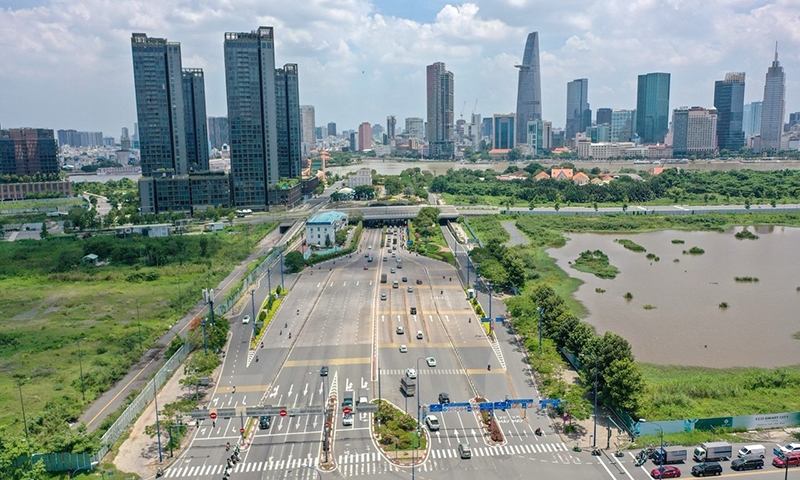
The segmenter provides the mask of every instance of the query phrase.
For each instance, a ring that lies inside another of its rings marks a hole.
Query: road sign
[[[281,406],[274,406],[269,405],[262,407],[248,407],[245,409],[246,413],[246,416],[254,417],[257,416],[266,416],[279,415],[281,410],[285,410],[289,407]]]
[[[493,403],[491,402],[480,402],[479,405],[479,409],[482,411],[488,411],[493,409]]]
[[[503,317],[496,317],[495,321],[498,323],[502,323],[504,321]]]
[[[352,410],[348,407],[344,407],[343,409],[343,413],[346,414],[350,414]]]
[[[491,319],[487,317],[483,317],[482,319],[481,317],[481,322],[486,323],[490,323],[491,321]]]
[[[560,399],[542,399],[539,401],[541,409],[542,408],[546,408],[546,407],[551,405],[555,407],[558,407],[561,401]]]
[[[524,409],[529,408],[533,408],[533,399],[509,399],[508,402],[511,408],[522,408]]]
[[[245,429],[244,428],[240,428],[240,434],[244,434],[245,433]]]
[[[508,408],[509,408],[508,402],[506,401],[500,401],[498,402],[493,402],[493,408],[495,409],[504,410]]]
[[[378,405],[376,404],[366,403],[367,404],[363,403],[356,406],[356,411],[360,413],[374,413],[378,411]]]
[[[451,403],[442,405],[442,411],[472,411],[471,403],[467,402],[461,403]]]
[[[217,418],[217,416],[216,412],[211,412],[209,416],[212,420]]]
[[[441,404],[431,404],[429,407],[430,412],[442,412],[443,410],[443,405]]]
[[[279,411],[279,415],[282,417],[285,417],[287,415],[287,411],[284,409],[283,409]]]

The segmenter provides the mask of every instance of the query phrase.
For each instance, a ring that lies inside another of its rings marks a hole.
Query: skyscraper
[[[359,126],[358,133],[358,150],[361,151],[368,150],[372,148],[372,143],[371,141],[372,137],[371,126],[369,122],[364,122]]]
[[[550,121],[533,120],[528,122],[527,129],[527,142],[531,149],[531,152],[535,155],[540,155],[551,148],[552,126]]]
[[[611,116],[611,127],[610,136],[611,142],[630,142],[632,139],[636,122],[636,110],[623,110],[613,110]]]
[[[607,124],[611,124],[611,119],[613,110],[610,108],[599,108],[596,112],[596,125]]]
[[[334,122],[329,122],[327,125],[327,135],[330,136],[337,136],[337,130],[336,123]]]
[[[762,109],[761,126],[761,151],[772,151],[776,152],[780,150],[781,138],[784,126],[785,104],[785,75],[783,70],[778,61],[777,42],[774,59],[771,66],[768,70],[765,83]]]
[[[669,126],[669,105],[670,73],[649,73],[638,76],[637,107],[637,113],[636,132],[645,144],[659,143],[663,142]]]
[[[764,104],[760,101],[756,101],[744,105],[743,112],[743,127],[745,138],[755,134],[760,134],[761,128],[762,106]]]
[[[302,124],[302,129],[301,134],[303,154],[304,156],[308,156],[311,150],[313,150],[316,146],[314,129],[315,125],[315,110],[313,106],[309,105],[300,105],[300,117]]]
[[[298,68],[297,64],[286,64],[283,68],[275,70],[276,101],[276,127],[278,158],[278,166],[279,176],[283,178],[296,178],[301,176],[301,125],[299,101],[299,91]]]
[[[539,55],[538,32],[533,32],[528,34],[524,51],[522,64],[515,66],[519,68],[516,116],[517,128],[516,137],[519,142],[524,142],[527,137],[527,123],[532,120],[542,120],[541,99],[541,85]]]
[[[452,72],[447,71],[443,62],[437,62],[427,67],[427,137],[429,144],[429,154],[431,158],[448,158],[453,156],[454,102],[454,78]]]
[[[226,117],[208,117],[208,126],[209,138],[212,148],[221,149],[223,144],[230,144],[228,118]]]
[[[154,171],[162,169],[172,169],[177,174],[186,174],[189,170],[187,154],[185,108],[182,81],[182,69],[180,44],[161,38],[149,38],[145,33],[133,33],[131,39],[140,148],[140,156],[143,176],[151,176]]]
[[[55,174],[59,172],[59,167],[55,135],[53,130],[32,128],[14,128],[7,130],[0,130],[0,175],[32,176],[37,173],[50,174]]]
[[[515,123],[516,116],[513,114],[495,114],[493,117],[494,132],[493,137],[493,149],[512,149],[516,146],[515,136],[516,132]],[[526,140],[527,138],[527,126],[526,128]]]
[[[184,103],[184,119],[186,143],[187,164],[189,171],[209,171],[209,163],[208,137],[203,70],[198,68],[182,69],[182,83]]]
[[[724,80],[715,81],[714,98],[714,106],[717,110],[717,132],[719,149],[738,150],[744,145],[744,133],[742,128],[745,82],[745,73],[727,73]]]
[[[575,140],[575,135],[580,132],[585,132],[587,127],[591,125],[591,112],[588,100],[588,79],[584,78],[567,83],[567,105],[565,135],[568,142]]]
[[[387,128],[386,130],[388,139],[391,140],[396,136],[396,119],[394,115],[389,115],[391,116],[387,116]]]
[[[417,138],[415,139],[422,140],[424,137],[424,122],[422,118],[418,117],[409,117],[405,119],[405,134],[410,137]]]
[[[674,110],[673,115],[673,151],[675,155],[683,155],[697,153],[711,154],[717,150],[717,110],[698,107],[682,107]]]
[[[233,205],[238,208],[258,210],[268,210],[267,190],[279,180],[279,173],[277,145],[274,43],[273,27],[259,27],[256,31],[237,33],[225,33],[224,50],[228,114],[230,133],[232,192]]]

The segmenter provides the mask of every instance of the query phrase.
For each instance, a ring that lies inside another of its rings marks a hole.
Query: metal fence
[[[229,311],[249,289],[250,285],[254,284],[257,280],[267,269],[271,267],[274,262],[283,251],[285,247],[282,245],[275,248],[243,281],[241,285],[237,290],[232,292],[223,300],[216,305],[214,309],[215,315],[223,315]]]
[[[154,398],[156,391],[161,388],[177,369],[191,351],[191,344],[187,341],[159,370],[154,377],[143,389],[101,438],[103,446],[90,460],[99,462],[114,444]]]
[[[480,247],[483,248],[484,246],[482,242],[476,233],[475,233],[465,217],[463,217],[463,222],[465,226],[466,226],[470,233],[477,241]]]

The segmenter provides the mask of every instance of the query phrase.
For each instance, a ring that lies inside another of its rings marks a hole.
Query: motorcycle
[[[288,336],[289,340],[290,339],[292,338],[291,331]]]
[[[255,362],[258,362],[259,361],[259,357],[257,355],[255,358]]]
[[[541,436],[543,433],[541,429],[542,428],[538,428],[535,430],[535,434],[538,436]]]
[[[490,363],[487,367],[487,370],[490,371],[491,371],[491,367]]]

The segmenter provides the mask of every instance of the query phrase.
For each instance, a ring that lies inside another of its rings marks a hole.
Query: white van
[[[741,448],[738,453],[738,458],[751,457],[757,457],[764,458],[766,453],[766,449],[763,445],[759,444],[755,444],[751,445],[746,445]]]

